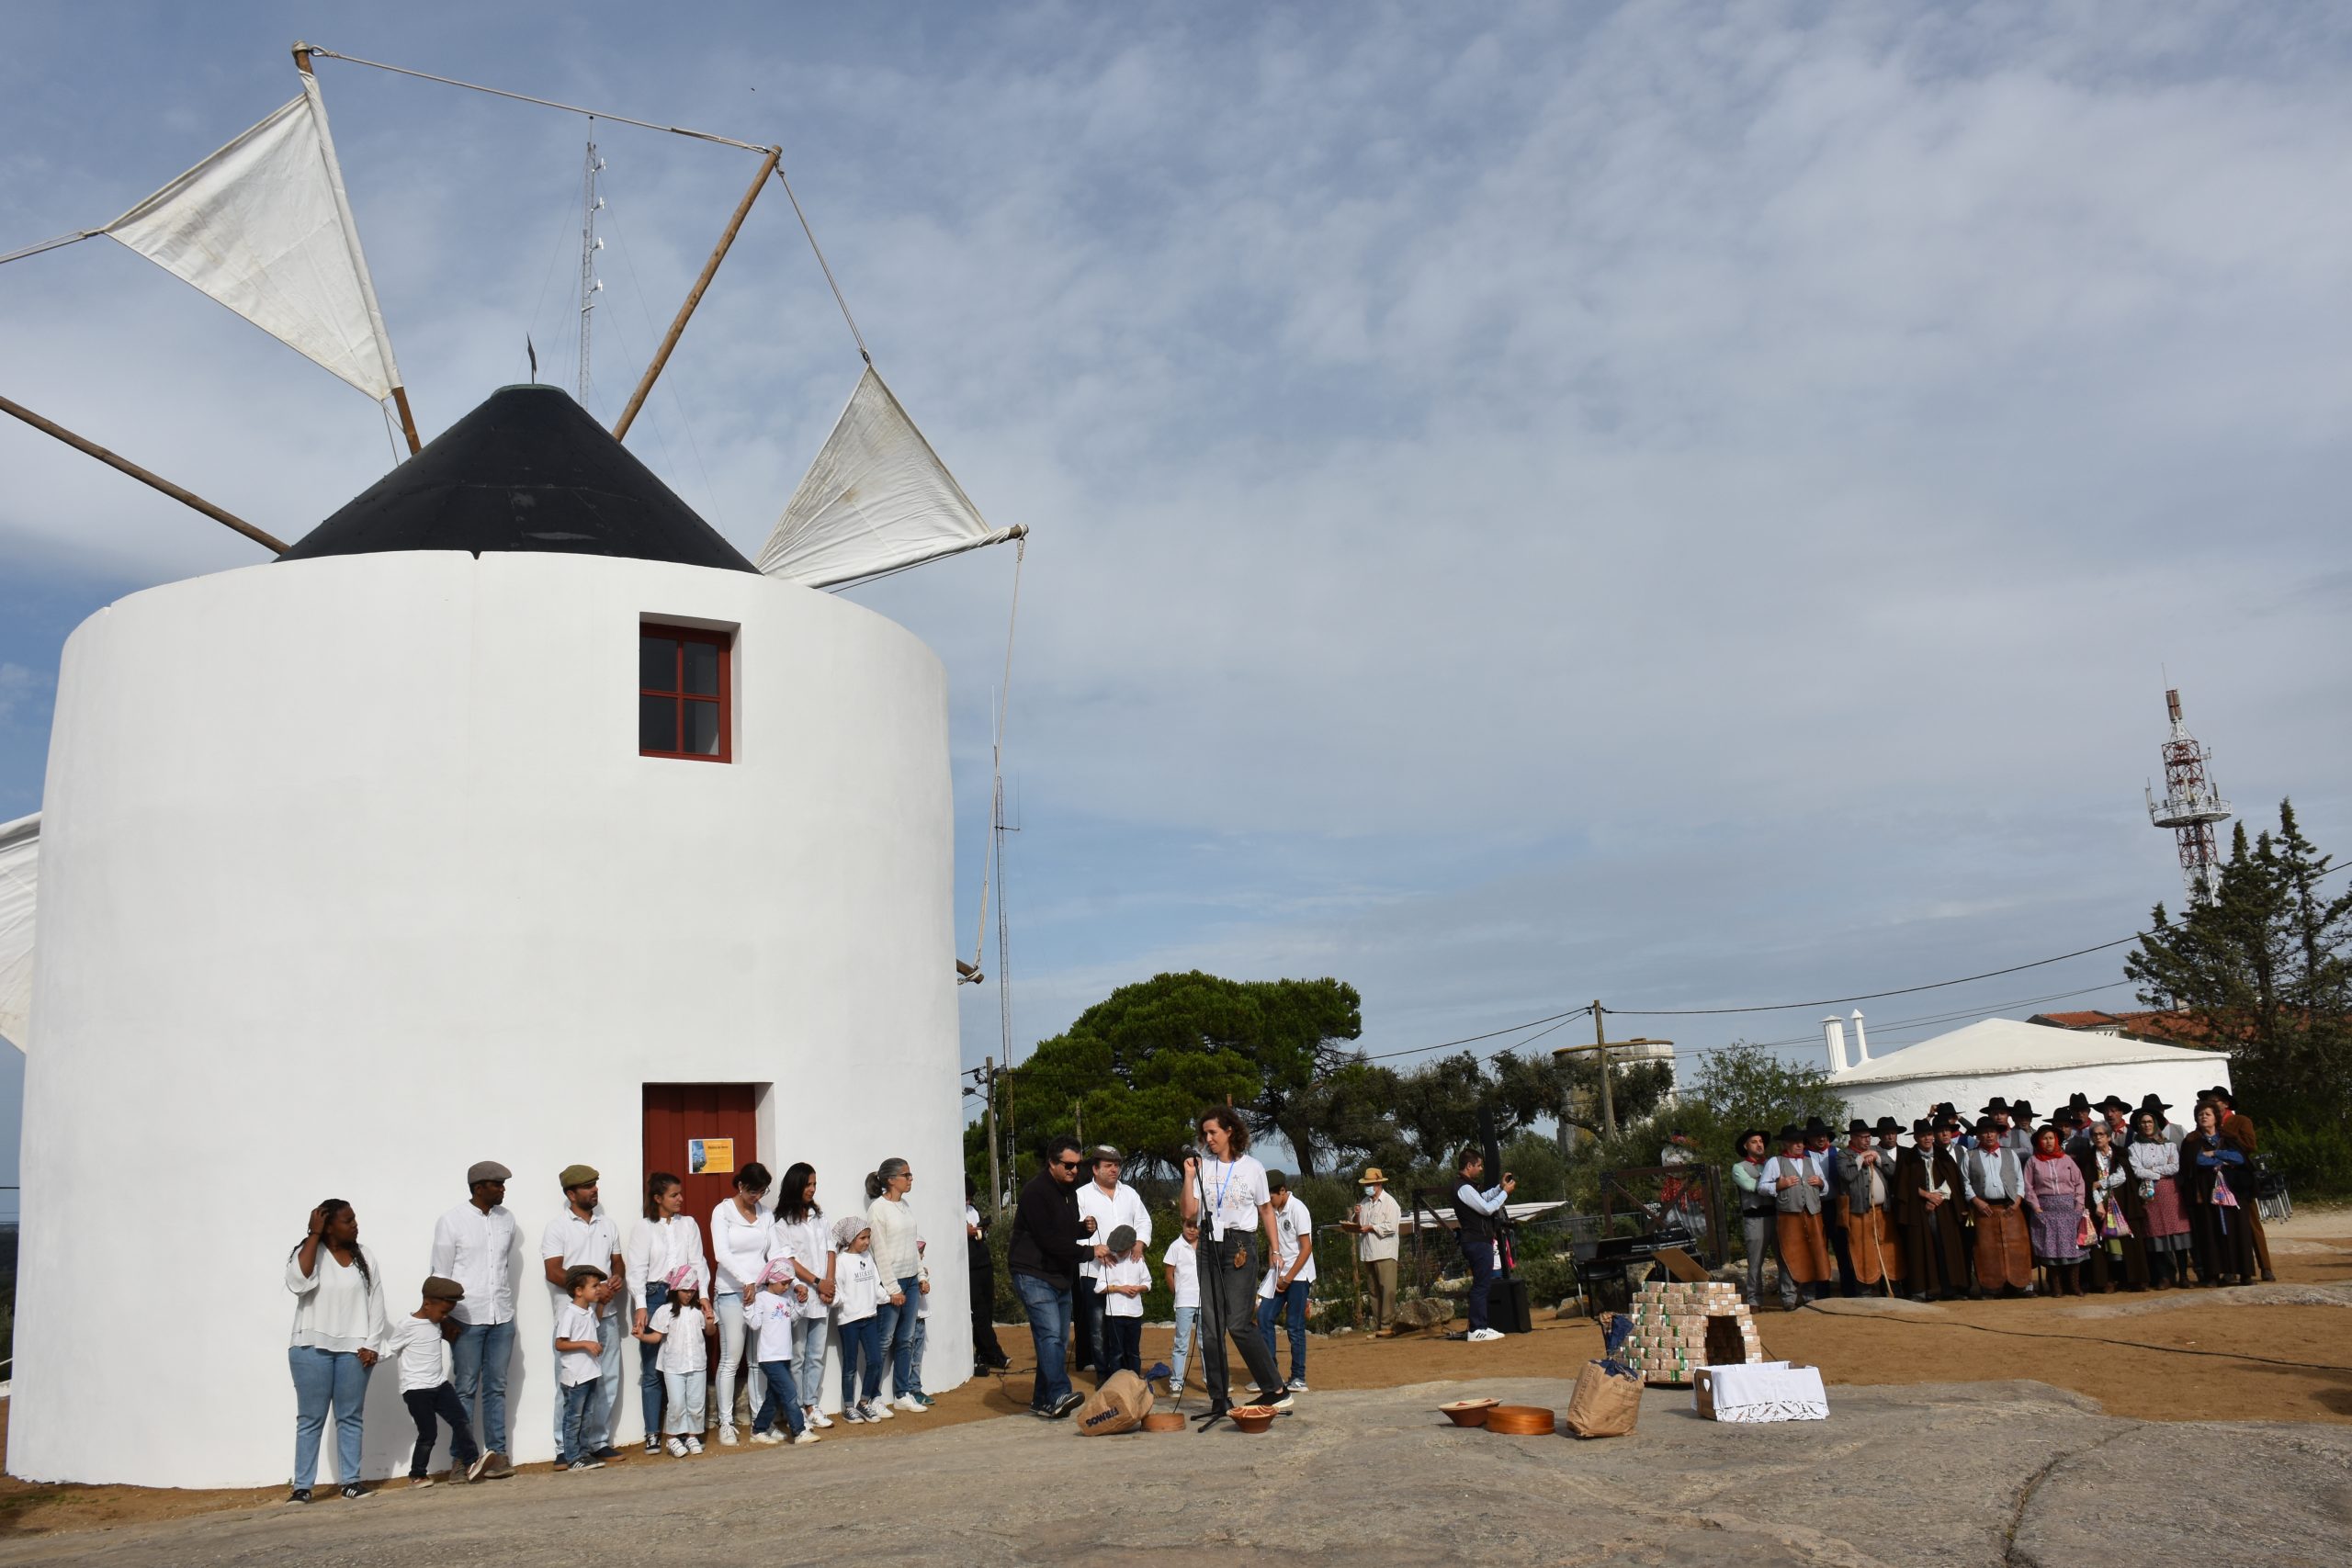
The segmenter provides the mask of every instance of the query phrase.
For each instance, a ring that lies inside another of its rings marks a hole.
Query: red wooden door
[[[702,1234],[707,1263],[710,1262],[709,1214],[718,1202],[733,1195],[734,1172],[759,1157],[756,1143],[756,1087],[749,1084],[697,1083],[643,1086],[643,1156],[646,1173],[665,1172],[680,1177],[685,1190],[684,1213],[693,1217]],[[694,1141],[731,1140],[731,1159],[724,1162],[729,1168],[694,1170],[690,1156]]]

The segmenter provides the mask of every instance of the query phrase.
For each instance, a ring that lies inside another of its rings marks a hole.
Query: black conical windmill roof
[[[573,553],[664,561],[748,572],[757,569],[566,394],[555,386],[504,387],[285,551],[280,559],[413,550],[441,550]]]

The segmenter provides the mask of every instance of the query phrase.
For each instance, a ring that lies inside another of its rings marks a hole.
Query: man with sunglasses
[[[1078,1141],[1064,1134],[1047,1143],[1045,1168],[1024,1186],[1019,1197],[1009,1246],[1009,1272],[1029,1318],[1037,1360],[1030,1413],[1046,1420],[1065,1417],[1084,1402],[1071,1387],[1066,1359],[1072,1309],[1072,1291],[1080,1259],[1080,1218],[1076,1190],[1081,1166]]]

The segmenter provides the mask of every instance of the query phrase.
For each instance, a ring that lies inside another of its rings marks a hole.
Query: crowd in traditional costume
[[[2257,1132],[2223,1085],[2201,1092],[2188,1126],[2170,1121],[2171,1105],[2151,1093],[2136,1106],[2112,1094],[2095,1103],[2079,1092],[2038,1128],[2030,1102],[1994,1097],[1972,1124],[1946,1102],[1905,1128],[1892,1116],[1849,1122],[1842,1148],[1825,1122],[1742,1133],[1734,1177],[1747,1251],[1746,1299],[1758,1304],[1768,1254],[1777,1264],[1781,1304],[1789,1309],[1828,1293],[1904,1295],[1917,1301],[2238,1285],[2274,1279],[2256,1199]]]

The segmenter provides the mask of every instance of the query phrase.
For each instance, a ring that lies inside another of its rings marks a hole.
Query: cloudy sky
[[[1811,1000],[1986,971],[2124,935],[2179,888],[2170,841],[2145,820],[2168,671],[2230,795],[2254,812],[2291,793],[2322,844],[2352,852],[2346,501],[2352,492],[2352,24],[2327,7],[2019,4],[1924,8],[1754,6],[718,8],[413,6],[340,21],[305,6],[9,8],[0,24],[0,250],[107,220],[294,93],[291,39],[758,141],[775,140],[880,365],[992,522],[1032,526],[1009,734],[1015,1044],[1053,1032],[1114,986],[1167,968],[1346,977],[1364,993],[1367,1050],[1396,1053],[1602,1000],[1627,1010]],[[103,240],[0,268],[0,389],[289,537],[379,477],[388,434],[366,399]],[[320,70],[379,292],[427,436],[524,368],[526,333],[555,377],[571,357],[582,120],[328,62]],[[770,195],[755,213],[630,444],[741,547],[755,547],[848,391],[858,361],[786,206]],[[127,591],[258,558],[236,537],[11,423],[0,451],[0,818],[36,809],[60,643],[82,616]],[[746,154],[611,125],[593,408],[613,412],[753,166]],[[965,926],[977,915],[989,748],[1013,559],[995,549],[855,592],[936,647],[953,679]],[[2112,953],[1865,1007],[1887,1045],[1990,1011],[2127,1004]],[[1821,1010],[1622,1021],[1688,1048],[1814,1035]],[[994,987],[965,995],[967,1058],[1000,1050]]]

